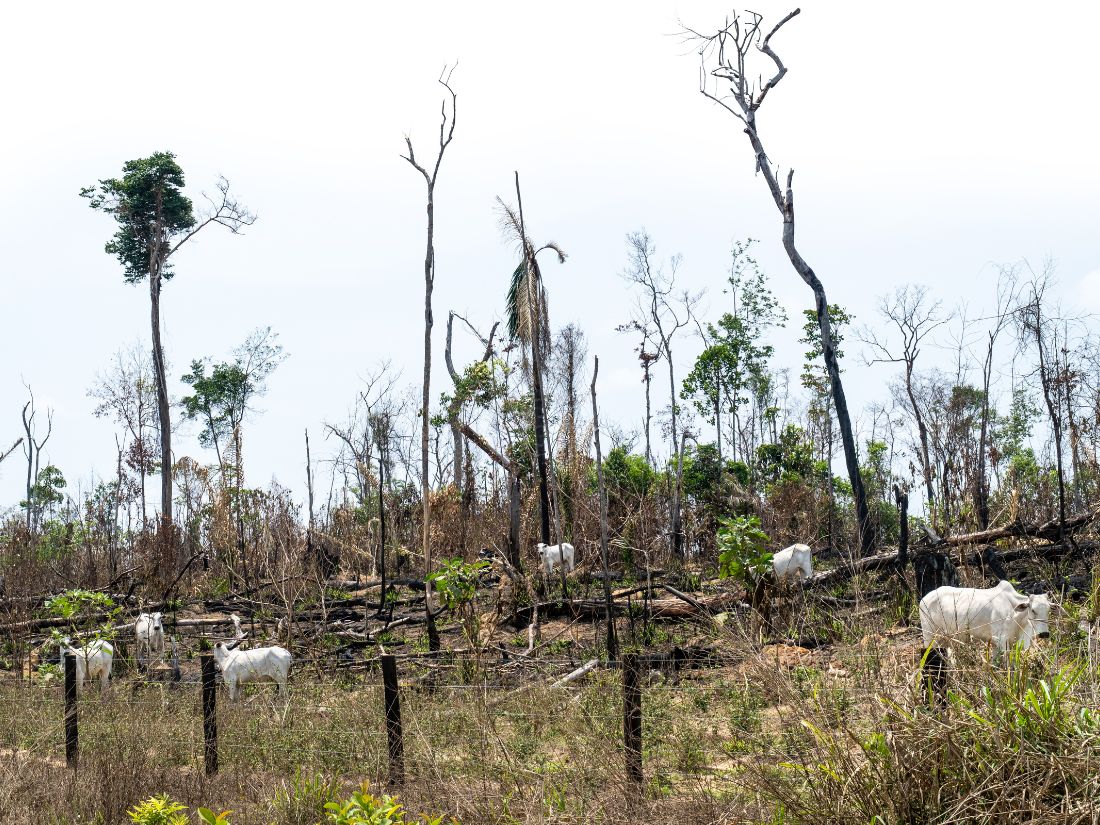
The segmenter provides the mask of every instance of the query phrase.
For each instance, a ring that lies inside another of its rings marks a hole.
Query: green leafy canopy
[[[172,273],[167,261],[173,238],[191,229],[196,223],[192,201],[180,191],[184,185],[184,173],[171,152],[156,152],[148,157],[129,161],[124,164],[122,177],[100,180],[97,186],[82,188],[80,195],[87,199],[91,208],[111,215],[118,222],[118,229],[105,246],[106,253],[116,256],[124,269],[124,277],[129,284],[141,281],[152,271],[158,271],[163,279],[171,279]]]

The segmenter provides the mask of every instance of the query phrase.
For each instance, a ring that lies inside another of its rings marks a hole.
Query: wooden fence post
[[[381,658],[384,692],[384,698],[390,769],[390,783],[394,785],[402,785],[404,780],[403,742],[397,667],[395,656],[385,653]]]
[[[212,654],[203,652],[200,656],[201,666],[203,720],[205,773],[208,776],[214,776],[218,771],[216,693],[215,664]]]
[[[64,681],[64,719],[66,760],[68,767],[76,769],[78,761],[78,712],[76,679],[77,675],[77,664],[74,652],[63,651]]]
[[[639,787],[644,781],[642,758],[642,709],[638,654],[631,653],[622,656],[624,731],[624,743],[627,779]]]

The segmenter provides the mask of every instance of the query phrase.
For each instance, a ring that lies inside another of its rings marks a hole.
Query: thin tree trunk
[[[430,524],[431,518],[429,465],[430,421],[431,334],[433,325],[432,298],[434,283],[434,186],[429,182],[427,202],[427,241],[424,267],[425,287],[424,320],[424,361],[422,385],[421,430],[421,484],[422,506],[422,551],[425,562],[425,612],[430,651],[438,651],[441,645],[435,625],[432,607],[430,574],[431,570]]]
[[[912,364],[907,362],[906,367],[906,390],[917,425],[921,449],[922,474],[924,479],[928,504],[928,509],[933,529],[937,529],[937,519],[935,505],[935,498],[929,451],[928,432],[913,389],[912,380]],[[985,431],[985,422],[983,418],[983,440]]]
[[[510,469],[508,476],[509,498],[509,547],[510,563],[518,570],[522,571],[521,532],[521,482],[518,474],[514,469]]]
[[[161,523],[162,571],[169,578],[175,573],[174,542],[172,536],[172,465],[170,408],[161,334],[160,303],[161,285],[160,263],[155,260],[149,271],[152,340],[154,375],[156,386],[161,448]]]
[[[990,412],[989,394],[990,390],[994,339],[994,334],[990,333],[986,359],[983,368],[983,399],[977,461],[977,477],[974,493],[976,514],[980,531],[989,528],[989,512],[988,499],[989,487],[987,479],[986,459]]]
[[[33,403],[33,394],[32,400],[25,405],[22,412],[24,427],[27,434],[26,438],[27,446],[26,450],[27,460],[26,499],[26,527],[29,532],[33,527],[33,505],[32,492],[33,488],[34,448],[35,444],[31,424],[33,418],[27,419],[27,410]]]
[[[683,556],[681,518],[681,472],[678,471],[676,480],[672,491],[670,513],[670,545],[673,558],[679,559]],[[676,399],[676,390],[673,359],[670,342],[667,338],[664,342],[665,353],[668,363],[670,386],[671,418],[671,431],[674,455],[680,459],[680,468],[682,471],[682,446],[680,442],[677,426],[678,417]]]
[[[305,428],[305,436],[306,466],[308,506],[308,519],[306,537],[306,554],[309,563],[315,564],[319,570],[321,566],[316,564],[318,560],[314,554],[313,540],[314,522],[314,488],[308,428]]]
[[[616,629],[614,619],[612,595],[609,571],[608,526],[607,498],[602,465],[602,457],[599,430],[596,384],[598,373],[598,357],[595,357],[591,389],[593,412],[593,426],[596,457],[597,478],[600,510],[600,540],[607,633],[607,652],[609,663],[618,659],[618,647]]]
[[[715,412],[716,442],[719,471],[719,477],[721,477],[723,465],[722,456],[721,415],[721,400],[722,396],[720,371],[716,369],[715,373],[716,387],[716,398],[714,410]]]
[[[865,491],[858,463],[858,456],[847,404],[833,342],[825,289],[816,274],[795,247],[795,216],[792,184],[793,169],[788,173],[785,192],[781,189],[758,134],[755,122],[755,110],[748,110],[745,116],[745,130],[754,151],[757,170],[763,174],[774,201],[783,218],[782,240],[784,248],[795,271],[813,291],[825,365],[830,379],[831,392],[844,448],[846,465],[852,489],[859,526],[860,544],[863,553],[869,554],[873,548],[875,539],[869,518]]]
[[[651,444],[651,377],[650,362],[644,358],[644,350],[643,350],[645,397],[645,430],[646,460],[648,465],[653,466],[653,462]]]
[[[385,614],[387,593],[386,572],[386,530],[384,500],[384,477],[385,471],[383,450],[379,444],[379,475],[378,498],[380,533],[379,546],[379,561],[378,568],[381,584],[380,600],[378,610],[379,618]]]

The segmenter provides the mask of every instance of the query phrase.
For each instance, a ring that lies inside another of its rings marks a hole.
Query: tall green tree
[[[733,431],[736,436],[739,408],[750,400],[748,392],[755,396],[754,388],[768,382],[767,369],[775,348],[762,342],[769,329],[786,324],[786,314],[767,285],[767,277],[749,252],[754,241],[750,239],[746,242],[734,242],[727,294],[732,296],[733,310],[723,314],[716,325],[708,323],[703,335],[708,344],[683,382],[681,398],[693,401],[701,416],[716,429],[719,465],[722,461],[722,413],[730,417]],[[737,457],[734,439],[733,458]]]
[[[113,217],[119,226],[104,251],[115,256],[123,267],[125,281],[133,285],[147,279],[150,292],[150,313],[154,375],[156,383],[161,451],[161,508],[162,558],[164,572],[170,575],[176,566],[175,544],[171,539],[172,516],[171,421],[161,330],[160,296],[163,284],[174,276],[173,257],[184,244],[207,226],[218,224],[237,234],[256,218],[229,195],[229,182],[222,178],[217,183],[218,197],[207,198],[209,209],[196,216],[191,199],[183,194],[184,174],[171,152],[158,152],[146,157],[125,162],[120,178],[101,179],[97,185],[83,188],[80,194],[89,201],[90,207]]]

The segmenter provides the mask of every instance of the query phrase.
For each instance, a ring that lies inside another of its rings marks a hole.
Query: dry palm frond
[[[540,278],[537,265],[534,269],[535,277],[529,280],[527,261],[522,261],[513,272],[507,297],[508,329],[510,337],[530,346],[536,313],[542,330],[540,343],[547,347],[548,331],[546,293]]]

